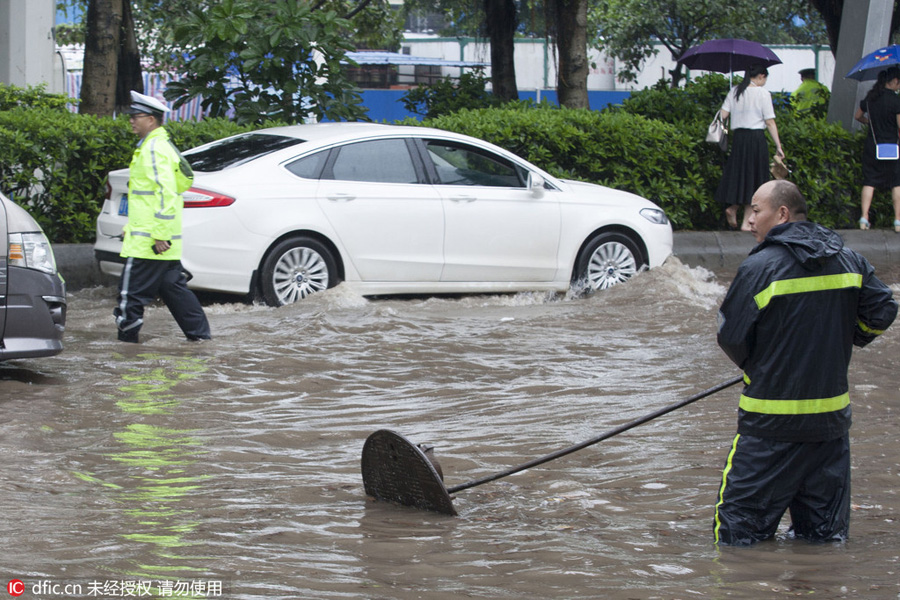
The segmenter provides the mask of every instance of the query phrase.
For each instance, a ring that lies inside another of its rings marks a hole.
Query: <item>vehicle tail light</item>
[[[229,206],[235,202],[235,198],[201,189],[193,187],[183,194],[184,204],[184,208],[193,208],[220,207]]]
[[[108,179],[107,178],[106,185],[106,199],[109,200],[112,198],[112,187]]]

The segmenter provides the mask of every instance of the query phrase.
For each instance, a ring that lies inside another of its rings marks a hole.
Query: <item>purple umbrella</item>
[[[703,70],[724,73],[746,70],[755,65],[761,65],[767,67],[783,62],[771,50],[759,43],[741,39],[718,39],[708,41],[687,50],[678,62],[693,70]]]

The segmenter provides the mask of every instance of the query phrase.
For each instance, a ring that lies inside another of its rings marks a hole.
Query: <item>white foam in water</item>
[[[624,294],[628,296],[651,297],[656,301],[665,300],[685,300],[703,309],[709,309],[717,306],[727,289],[716,281],[714,273],[702,267],[688,267],[673,255],[660,267],[640,272],[629,281],[604,291],[596,292],[589,297],[595,301],[611,300]],[[427,304],[438,304],[452,302],[474,307],[517,307],[538,306],[561,302],[576,302],[584,299],[583,290],[575,283],[566,293],[547,291],[524,292],[505,294],[478,294],[441,297],[422,296],[421,300]],[[338,286],[312,295],[298,303],[305,311],[353,309],[366,307],[371,301],[361,294],[352,283],[343,282]],[[208,305],[205,310],[211,314],[227,314],[272,311],[276,309],[258,301],[251,304],[238,302]],[[892,288],[900,293],[900,284],[895,284]]]
[[[600,301],[609,300],[646,303],[649,298],[655,303],[685,301],[692,306],[706,310],[716,308],[726,292],[726,287],[717,282],[714,273],[702,267],[690,267],[681,262],[677,257],[671,256],[659,267],[641,272],[627,282],[604,291],[595,293],[591,298]]]

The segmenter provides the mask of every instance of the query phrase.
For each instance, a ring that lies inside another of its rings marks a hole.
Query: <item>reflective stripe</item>
[[[882,335],[884,332],[884,330],[879,330],[868,327],[867,325],[860,320],[858,320],[857,325],[863,332],[868,334],[875,335]]]
[[[151,233],[140,231],[130,231],[130,235],[134,236],[147,237],[151,237]],[[171,236],[171,240],[180,240],[183,236],[180,234]]]
[[[151,141],[150,152],[151,161],[154,175],[154,181],[159,192],[160,199],[159,208],[160,214],[165,208],[165,197],[163,193],[163,187],[160,181],[159,174],[159,170],[157,162],[157,157],[155,149],[157,139],[153,138]]]
[[[163,220],[173,220],[175,219],[175,215],[166,215],[162,213],[158,212],[154,215],[155,218]]]
[[[724,493],[728,475],[732,467],[733,458],[736,452],[738,441],[741,437],[739,433],[734,439],[731,450],[728,455],[722,477],[722,483],[719,492],[719,499],[716,505],[714,535],[715,544],[718,544],[720,540],[719,533],[721,524],[719,516],[719,508],[724,502]]]
[[[144,191],[132,190],[128,193],[131,195],[144,196],[152,196],[156,194],[156,192],[150,191]]]
[[[122,331],[127,331],[139,327],[143,324],[142,318],[137,319],[136,321],[123,327],[122,325],[125,321],[126,317],[126,310],[128,299],[133,263],[133,258],[129,257],[126,261],[121,280],[121,285],[119,309],[119,314],[116,319],[117,327]]]
[[[739,406],[745,411],[757,413],[777,415],[794,415],[817,414],[838,411],[850,405],[849,393],[845,393],[839,396],[831,398],[792,400],[772,400],[756,399],[741,395]]]
[[[784,295],[851,288],[862,288],[862,275],[857,273],[844,273],[840,274],[774,281],[765,289],[757,294],[754,298],[759,310],[765,309],[774,297]]]

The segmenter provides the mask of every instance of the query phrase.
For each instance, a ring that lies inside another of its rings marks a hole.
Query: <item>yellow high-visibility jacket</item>
[[[183,198],[181,194],[189,188],[193,180],[193,173],[189,165],[171,141],[165,129],[159,126],[145,137],[134,152],[130,167],[128,190],[128,223],[124,229],[124,241],[121,253],[122,257],[163,260],[180,260],[182,253],[182,224]],[[154,240],[168,240],[172,245],[165,253],[157,254],[153,253]]]

